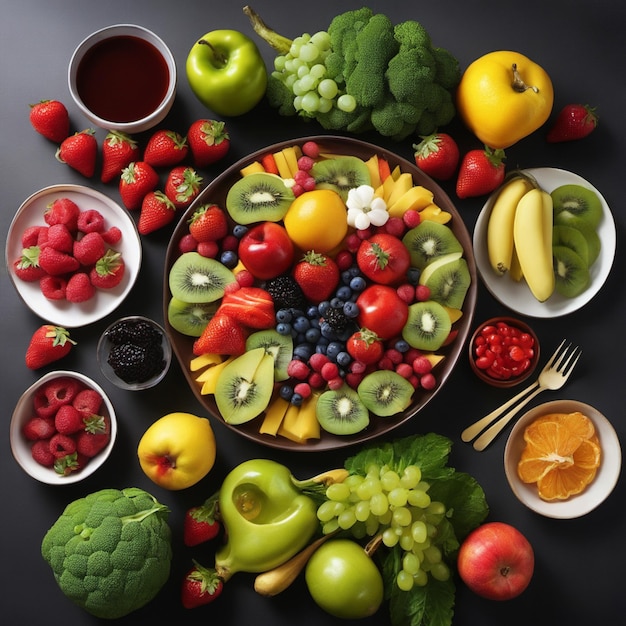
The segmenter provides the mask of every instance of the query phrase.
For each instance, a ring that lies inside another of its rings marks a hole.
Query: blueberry
[[[343,344],[337,341],[331,341],[327,347],[326,354],[331,360],[335,360],[338,354],[343,350]]]
[[[364,290],[367,284],[365,280],[362,276],[356,276],[351,279],[349,284],[350,288],[354,291],[360,292]]]
[[[342,299],[337,297],[333,297],[330,302],[330,307],[336,309],[341,309],[345,303]]]
[[[399,352],[404,353],[408,351],[410,347],[410,346],[406,340],[402,339],[398,339],[400,340],[397,340],[394,347]]]
[[[360,311],[358,306],[355,302],[349,301],[344,304],[343,311],[346,317],[353,319],[358,317]]]
[[[293,394],[290,399],[290,403],[295,406],[301,406],[303,402],[303,397],[301,394],[297,393],[293,393]]]
[[[306,343],[300,343],[294,347],[293,352],[293,356],[304,361],[308,361],[314,351],[314,344]]]
[[[291,310],[287,309],[279,309],[276,313],[276,320],[279,322],[283,322],[287,323],[291,322],[292,318]]]
[[[352,296],[352,291],[348,284],[343,286],[339,287],[336,292],[335,296],[340,299],[344,301],[349,301]]]
[[[407,272],[407,278],[409,283],[413,285],[417,285],[419,283],[419,279],[421,274],[421,270],[416,267],[410,267]]]
[[[225,250],[220,256],[220,261],[224,266],[232,269],[237,265],[238,261],[238,256],[236,252],[231,250]]]
[[[275,329],[280,335],[287,336],[291,334],[292,330],[291,324],[282,322],[277,324]]]
[[[326,313],[330,307],[330,302],[326,300],[319,303],[317,309],[318,307],[318,314],[323,317]]]
[[[318,307],[319,306],[313,305],[312,305],[306,310],[306,315],[309,319],[313,320],[318,318],[320,314]]]
[[[282,398],[286,400],[290,400],[294,393],[292,387],[286,384],[281,386],[279,393]]]
[[[248,232],[248,227],[244,225],[238,224],[236,225],[235,225],[232,231],[233,235],[239,239],[240,238]]]
[[[311,327],[306,331],[305,335],[306,341],[312,344],[316,344],[319,340],[321,336],[321,330],[317,327]]]
[[[310,322],[308,318],[302,315],[297,317],[293,322],[293,328],[298,332],[306,332],[310,327]]]
[[[337,364],[341,366],[342,367],[347,367],[350,363],[352,360],[350,354],[345,351],[342,350],[337,354],[336,359]]]

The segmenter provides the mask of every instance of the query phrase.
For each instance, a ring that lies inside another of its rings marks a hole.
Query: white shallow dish
[[[474,230],[473,241],[474,253],[478,272],[488,290],[499,302],[520,314],[538,318],[550,318],[562,316],[578,310],[590,301],[598,292],[608,277],[614,260],[616,248],[616,228],[614,219],[608,204],[600,192],[587,181],[578,175],[564,170],[553,168],[536,168],[523,171],[533,176],[545,191],[550,192],[563,184],[578,184],[594,191],[599,197],[603,206],[604,214],[597,231],[602,244],[599,256],[590,269],[591,283],[587,290],[575,298],[565,298],[556,293],[543,303],[535,299],[524,281],[518,283],[505,276],[497,276],[489,264],[486,239],[488,219],[496,194],[492,194],[485,204],[478,217]]]
[[[78,372],[62,370],[58,370],[47,373],[34,383],[23,393],[15,407],[10,424],[10,440],[12,453],[16,461],[25,472],[40,482],[52,485],[65,485],[79,482],[91,475],[101,467],[110,455],[116,440],[117,432],[117,424],[115,412],[112,403],[102,388],[94,381],[88,377]],[[23,427],[33,415],[33,400],[35,393],[41,386],[54,379],[64,377],[75,378],[85,385],[99,392],[103,400],[101,414],[110,417],[110,438],[106,447],[88,462],[84,468],[65,476],[56,473],[53,468],[45,467],[36,462],[32,457],[31,452],[32,443],[25,438],[22,432]]]
[[[583,516],[595,509],[611,494],[618,480],[621,469],[622,454],[619,440],[615,431],[608,419],[592,406],[573,400],[557,400],[542,404],[526,412],[513,428],[506,443],[504,455],[504,464],[506,476],[510,486],[517,498],[530,509],[544,516],[559,519],[569,519]],[[593,421],[601,446],[601,464],[593,481],[579,494],[562,501],[545,501],[538,496],[535,484],[524,484],[517,475],[517,465],[522,453],[525,443],[523,439],[524,430],[530,423],[540,416],[552,413],[569,413],[579,411]]]
[[[7,236],[5,256],[9,274],[18,293],[29,308],[47,322],[68,328],[84,326],[102,319],[118,307],[133,287],[139,272],[142,256],[141,242],[134,222],[127,211],[101,192],[80,185],[63,184],[47,187],[33,194],[22,203],[11,222]],[[94,297],[83,303],[72,303],[68,301],[50,301],[41,293],[38,282],[32,283],[23,281],[16,277],[12,270],[13,263],[22,253],[21,236],[27,227],[35,225],[44,225],[44,210],[54,199],[67,196],[83,210],[91,208],[98,210],[104,216],[106,228],[116,225],[122,232],[122,239],[112,247],[121,253],[126,266],[125,276],[119,285],[109,290],[98,289]]]

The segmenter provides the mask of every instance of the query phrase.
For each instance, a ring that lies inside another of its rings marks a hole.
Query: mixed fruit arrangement
[[[497,192],[488,217],[486,239],[489,262],[494,272],[499,276],[506,275],[516,282],[525,282],[533,295],[539,302],[546,302],[555,292],[565,298],[573,298],[584,292],[592,282],[590,270],[600,254],[601,242],[597,230],[603,218],[602,201],[595,191],[579,184],[563,184],[547,193],[529,173],[513,172]]]
[[[413,182],[413,177],[376,154],[367,159],[322,151],[314,140],[266,153],[241,168],[241,176],[227,189],[222,207],[208,196],[189,210],[188,231],[181,232],[176,244],[178,254],[168,271],[169,290],[168,320],[173,329],[191,338],[194,356],[188,365],[202,395],[213,394],[220,414],[228,424],[244,424],[265,413],[258,432],[303,443],[321,437],[321,430],[334,435],[352,435],[367,428],[371,416],[388,417],[401,413],[412,403],[416,390],[430,391],[437,386],[436,366],[445,356],[442,350],[454,341],[471,277],[462,245],[448,224],[452,214],[436,205],[432,191]]]
[[[167,322],[191,343],[193,355],[187,364],[201,395],[212,395],[224,420],[236,426],[259,418],[259,433],[303,444],[327,434],[349,435],[367,429],[372,417],[384,419],[405,411],[419,394],[437,389],[437,367],[454,341],[471,279],[463,247],[448,224],[453,215],[437,206],[432,192],[376,154],[367,159],[327,152],[307,141],[264,155],[242,168],[221,205],[209,199],[189,212],[168,275]],[[247,6],[255,31],[278,52],[269,73],[252,41],[237,31],[210,32],[191,49],[186,70],[191,88],[214,112],[248,112],[264,94],[281,115],[299,115],[328,129],[351,133],[373,130],[398,141],[415,134],[415,163],[438,181],[456,178],[459,199],[498,192],[489,225],[488,248],[494,271],[525,281],[542,302],[554,290],[572,297],[588,286],[588,270],[599,254],[597,201],[577,188],[546,193],[517,171],[505,181],[504,149],[543,126],[553,109],[552,83],[543,69],[523,55],[502,50],[481,56],[462,74],[457,60],[445,49],[434,46],[422,25],[412,20],[397,25],[366,8],[337,15],[326,30],[289,39],[274,32]],[[268,597],[283,592],[302,571],[312,599],[329,614],[350,619],[372,615],[387,598],[393,624],[451,624],[454,604],[454,567],[468,587],[487,598],[506,600],[523,592],[533,575],[533,548],[518,530],[501,523],[483,524],[488,511],[483,491],[473,478],[447,466],[451,441],[431,433],[365,447],[340,468],[303,482],[294,478],[290,469],[267,459],[251,459],[230,471],[218,492],[185,513],[184,542],[190,548],[222,535],[213,568],[195,562],[181,583],[181,603],[188,609],[212,602],[236,572],[256,573],[255,591]],[[105,489],[70,503],[42,540],[42,552],[63,592],[78,605],[102,618],[119,618],[150,602],[169,578],[172,550],[167,508],[145,491]],[[199,195],[203,181],[197,171],[223,158],[230,145],[224,122],[202,118],[191,124],[185,137],[169,129],[156,130],[142,150],[134,138],[111,130],[99,149],[93,128],[71,134],[67,108],[48,99],[30,107],[33,128],[58,146],[56,158],[89,179],[96,174],[98,156],[102,158],[101,183],[116,183],[125,208],[138,213],[137,226],[142,236],[171,224]],[[527,446],[518,467],[521,479],[537,483],[542,499],[562,499],[579,492],[593,479],[602,456],[592,422],[578,415],[545,416],[526,430]],[[106,443],[109,425],[94,394],[76,390],[75,400],[56,407],[59,394],[53,385],[35,400],[36,417],[23,429],[41,459],[66,474],[85,465],[84,438],[92,452]],[[187,488],[205,477],[215,460],[215,442],[208,420],[177,412],[153,423],[137,448],[142,470],[165,489]],[[507,328],[484,335],[477,356],[500,377],[508,366],[524,368],[534,347]],[[36,331],[25,359],[33,370],[65,356],[74,344],[65,329],[46,325]],[[594,109],[577,103],[563,108],[545,140],[569,141],[587,136],[599,122]],[[211,42],[219,40],[222,59],[246,49],[234,66],[235,74],[206,93]],[[135,335],[122,326],[118,343],[132,359],[111,358],[122,378],[140,379],[144,374]],[[438,130],[458,114],[484,146],[461,155],[453,137]],[[40,272],[34,250],[15,263],[14,272]],[[486,363],[510,335],[510,363]],[[99,563],[111,564],[93,577],[83,576],[88,558],[97,551]],[[47,249],[52,223],[23,247]],[[495,112],[488,109],[482,87],[498,95]]]

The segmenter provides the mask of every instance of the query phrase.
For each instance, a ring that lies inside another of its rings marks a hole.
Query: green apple
[[[209,32],[196,42],[189,52],[186,63],[186,73],[191,89],[203,104],[217,114],[223,116],[237,116],[246,113],[255,107],[265,94],[267,83],[267,72],[264,60],[254,42],[247,36],[237,31],[224,29]]]

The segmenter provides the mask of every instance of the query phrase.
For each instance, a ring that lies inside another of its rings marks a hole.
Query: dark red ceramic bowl
[[[349,138],[333,136],[312,136],[279,143],[262,149],[238,161],[213,180],[201,193],[180,219],[168,246],[164,274],[164,324],[173,349],[192,391],[213,421],[221,423],[246,438],[273,448],[296,451],[320,451],[341,448],[375,439],[389,432],[415,417],[444,386],[456,364],[470,331],[477,295],[477,278],[476,267],[470,235],[460,215],[448,196],[433,180],[418,169],[415,164],[387,150],[372,144]],[[231,186],[241,177],[240,170],[268,153],[273,153],[293,145],[302,145],[308,141],[317,141],[322,153],[346,155],[353,155],[366,160],[375,154],[388,160],[391,168],[400,167],[402,171],[411,173],[414,185],[422,185],[434,192],[434,201],[442,209],[452,214],[452,218],[448,224],[462,245],[471,277],[471,283],[463,304],[463,315],[454,325],[457,335],[448,345],[439,350],[445,357],[436,367],[437,385],[433,390],[418,390],[414,395],[413,402],[405,412],[389,418],[378,418],[373,415],[368,428],[354,435],[338,436],[322,431],[321,438],[304,444],[296,443],[284,438],[258,433],[262,416],[244,424],[235,426],[226,423],[221,416],[212,395],[202,395],[195,378],[198,374],[190,370],[190,362],[193,357],[193,338],[181,334],[172,328],[167,319],[167,310],[170,294],[168,283],[169,270],[180,253],[178,247],[179,241],[188,231],[188,220],[198,206],[210,202],[224,206],[227,193]]]

